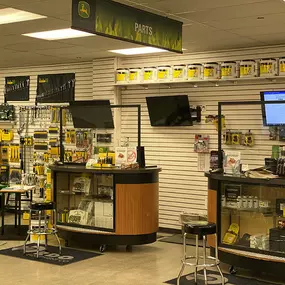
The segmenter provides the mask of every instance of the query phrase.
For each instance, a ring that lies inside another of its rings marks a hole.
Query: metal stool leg
[[[32,214],[32,210],[30,208],[29,215],[29,228],[27,237],[24,243],[23,249],[23,253],[26,254],[26,245],[31,235],[32,228],[31,221]]]
[[[44,211],[44,231],[46,234],[48,230],[47,217],[46,211]],[[49,236],[45,235],[45,248],[47,248],[48,244],[48,237]]]
[[[222,272],[219,265],[218,250],[218,245],[217,234],[215,234],[215,251],[216,265],[219,272],[221,276],[222,280],[222,285],[225,285],[225,280]]]
[[[57,227],[56,225],[57,213],[55,209],[53,211],[53,223],[52,227],[54,228],[55,232],[55,236],[57,240],[59,247],[59,253],[61,256],[62,250],[61,244],[59,238],[57,234]]]
[[[196,285],[197,283],[197,275],[199,260],[199,237],[200,236],[196,235],[196,263],[194,275]]]
[[[58,236],[56,232],[55,235],[55,236],[57,240],[59,247],[59,253],[61,256],[62,251],[61,244]]]
[[[203,256],[204,266],[206,263],[206,236],[203,236]],[[208,283],[207,278],[207,273],[206,266],[204,267],[204,271],[205,285],[209,284]]]
[[[37,258],[39,258],[40,243],[41,235],[41,211],[39,211],[38,215],[39,215],[38,219],[39,223],[38,227],[39,227],[38,233],[37,244]]]
[[[183,253],[182,266],[177,279],[177,285],[181,284],[180,283],[180,280],[185,268],[186,262],[187,253],[186,242],[187,233],[184,233],[183,238]]]

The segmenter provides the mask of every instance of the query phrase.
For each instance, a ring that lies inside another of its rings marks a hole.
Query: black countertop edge
[[[222,181],[227,181],[241,183],[255,184],[272,185],[281,186],[279,185],[285,186],[285,178],[262,179],[258,178],[250,178],[243,176],[233,176],[229,175],[212,173],[206,172],[205,175],[207,177],[210,179],[212,179]]]
[[[161,168],[157,167],[148,168],[132,169],[109,168],[96,168],[88,169],[84,166],[68,165],[58,165],[54,166],[50,166],[51,171],[66,172],[77,172],[92,173],[96,173],[117,174],[137,174],[146,173],[161,172],[162,170]]]

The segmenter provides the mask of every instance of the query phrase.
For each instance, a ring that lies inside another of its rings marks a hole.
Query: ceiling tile
[[[6,44],[5,49],[7,49],[15,51],[22,51],[24,52],[29,51],[46,50],[65,49],[72,48],[72,46],[64,43],[61,43],[57,41],[47,41],[36,39],[35,40],[35,41],[18,44],[7,45]]]
[[[26,2],[25,0],[20,3],[16,5],[17,4],[13,5],[18,8],[29,12],[41,14],[42,15],[55,17],[59,15],[62,15],[71,14],[71,7],[72,1],[70,0],[54,0],[36,1],[31,2],[33,3]]]
[[[236,6],[227,7],[211,9],[203,11],[182,14],[184,15],[182,16],[192,21],[208,23],[210,21],[217,21],[227,19],[243,18],[248,17],[255,17],[262,16],[270,14],[279,13],[285,13],[285,5],[283,1],[277,1],[272,0],[264,2],[247,4]]]
[[[255,27],[250,27],[250,26],[246,28],[236,29],[229,30],[229,32],[240,35],[248,37],[250,37],[258,35],[268,34],[272,33],[273,34],[278,33],[282,33],[284,30],[284,26],[282,25],[276,25],[272,24],[272,25],[263,26]]]
[[[206,0],[180,0],[178,6],[176,1],[170,0],[161,0],[159,1],[147,1],[146,7],[147,6],[151,8],[156,9],[170,13],[174,13],[183,14],[187,12],[200,11],[225,7],[229,7],[242,5],[247,4],[264,2],[268,2],[268,0],[237,0],[233,1],[225,0],[216,0],[212,1]]]
[[[41,19],[32,21],[28,21],[19,23],[12,23],[8,25],[0,25],[0,34],[1,36],[10,35],[20,35],[26,33],[38,32],[43,31],[57,29],[69,28],[71,26],[69,22],[57,19],[44,18],[46,19]]]
[[[285,44],[285,32],[280,32],[282,33],[274,33],[259,35],[253,35],[252,38],[253,39],[260,41],[261,41],[270,45],[279,44]]]
[[[40,3],[45,2],[49,0],[0,0],[0,4],[1,4],[11,7],[19,5],[23,5],[23,3],[27,4],[39,2],[42,2]]]
[[[270,14],[265,16],[264,19],[257,19],[257,17],[233,18],[235,19],[220,19],[217,21],[207,21],[207,24],[216,28],[221,29],[228,30],[235,29],[252,27],[265,26],[271,26],[275,25],[277,26],[281,25],[283,26],[285,22],[285,13],[279,13],[277,14]]]

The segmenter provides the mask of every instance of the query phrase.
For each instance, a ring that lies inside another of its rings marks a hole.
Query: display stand
[[[285,192],[285,179],[280,178],[268,179],[247,178],[243,175],[229,175],[223,174],[222,119],[222,106],[234,106],[276,104],[284,104],[284,102],[270,101],[263,102],[259,101],[242,101],[238,102],[218,102],[218,143],[219,169],[211,173],[206,173],[208,180],[208,221],[217,224],[219,244],[219,258],[223,262],[231,265],[230,272],[234,274],[236,271],[235,267],[262,272],[278,276],[280,280],[285,281],[282,273],[285,269],[285,252],[283,249],[284,239],[276,236],[280,231],[278,228],[278,220],[284,216],[279,213],[277,207],[277,200],[282,200]],[[236,198],[233,204],[226,205],[228,187],[233,195],[233,190],[237,190]],[[210,237],[208,241],[213,255],[215,245],[214,240]],[[231,224],[238,225],[236,232],[231,230]],[[225,238],[228,231],[232,240]]]
[[[132,170],[110,169],[87,169],[83,166],[65,165],[67,166],[51,166],[52,174],[53,195],[57,205],[58,219],[58,227],[60,235],[66,240],[66,245],[73,241],[87,245],[101,245],[100,250],[104,251],[107,245],[127,245],[127,250],[132,245],[140,245],[155,242],[158,229],[158,207],[159,185],[159,172],[162,170],[158,168],[136,169]],[[91,183],[88,189],[83,191],[75,182],[76,177],[82,177],[82,173],[86,177],[90,178]]]

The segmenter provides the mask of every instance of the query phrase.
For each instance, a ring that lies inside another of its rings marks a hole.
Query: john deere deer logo
[[[86,19],[90,17],[90,7],[89,3],[88,3],[84,1],[79,1],[78,8],[78,12],[79,16]]]

